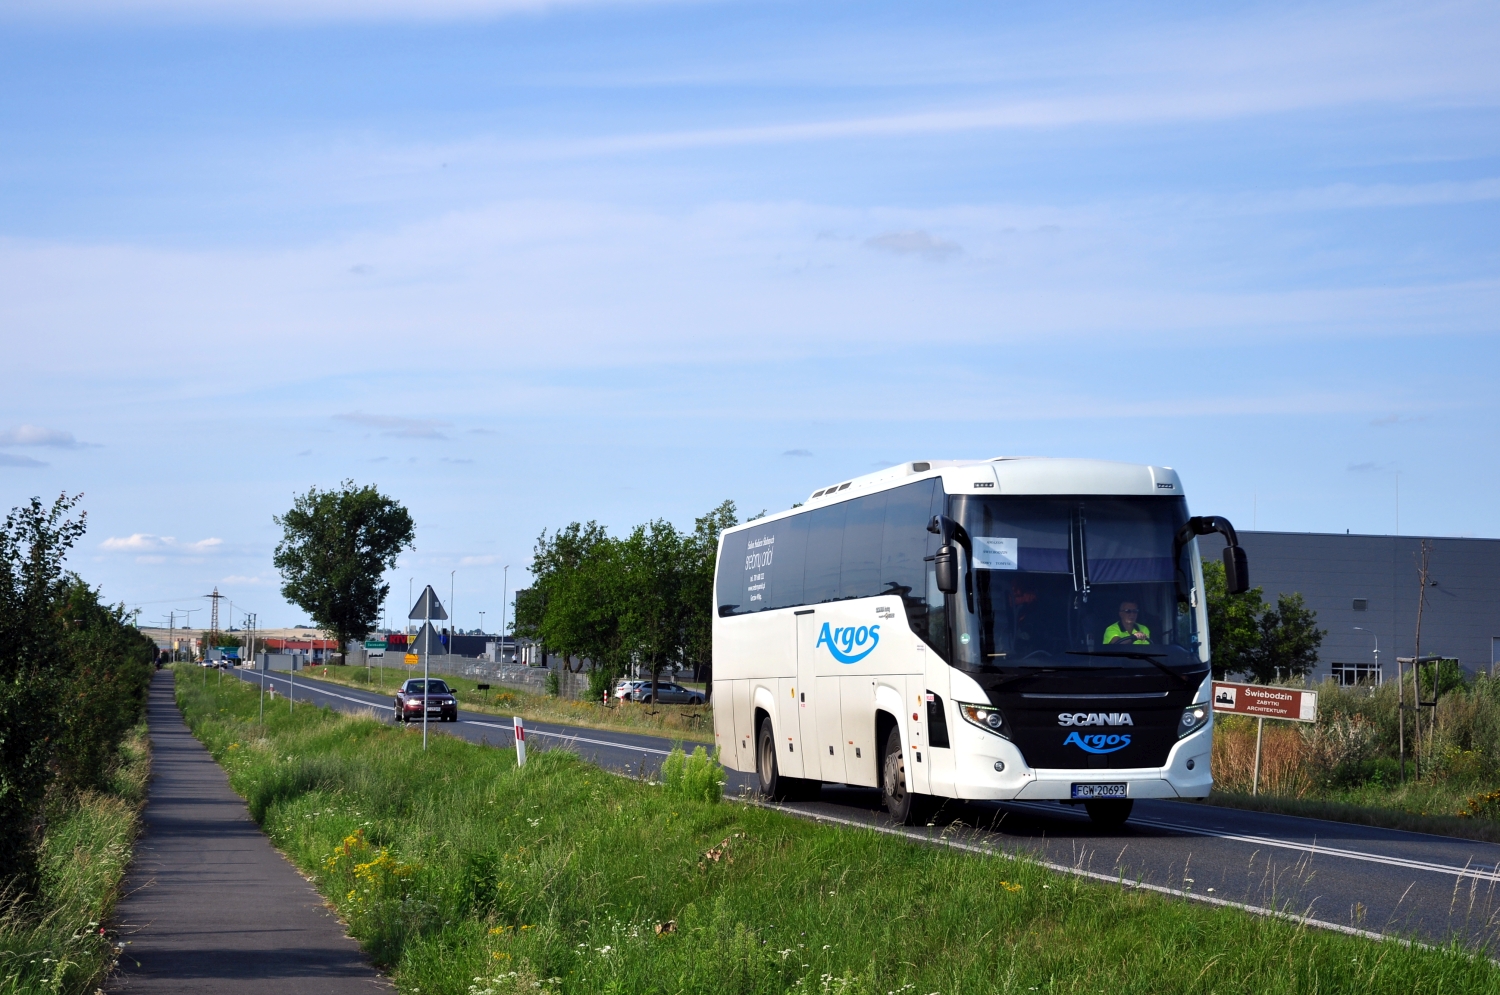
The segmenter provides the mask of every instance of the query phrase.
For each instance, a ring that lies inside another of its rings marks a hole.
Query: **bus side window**
[[[929,691],[926,695],[926,708],[928,727],[927,733],[929,746],[935,748],[946,748],[950,746],[943,701],[941,697]]]
[[[880,593],[897,595],[906,611],[906,620],[912,631],[928,643],[927,564],[922,561],[927,554],[927,524],[931,519],[933,480],[921,480],[886,492],[884,529],[880,545]]]
[[[841,503],[813,510],[806,515],[808,522],[807,550],[802,604],[816,604],[837,600],[840,595],[840,573],[846,511],[849,502]]]
[[[859,498],[847,504],[841,560],[841,598],[846,599],[872,597],[881,593],[882,547],[888,492],[880,492]]]

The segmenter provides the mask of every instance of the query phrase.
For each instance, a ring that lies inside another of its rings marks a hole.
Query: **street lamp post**
[[[1380,665],[1378,634],[1366,628],[1356,626],[1352,628],[1356,631],[1363,631],[1371,635],[1374,639],[1374,656],[1377,675],[1377,685],[1383,684],[1383,672]]]
[[[508,573],[509,565],[505,565],[503,573],[502,616],[502,623],[500,629],[500,656],[504,659],[505,647],[506,614],[508,598]]]

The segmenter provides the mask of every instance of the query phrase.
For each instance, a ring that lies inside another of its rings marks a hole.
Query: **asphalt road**
[[[932,828],[893,828],[874,790],[826,785],[818,801],[778,806],[799,815],[861,825],[1003,853],[1024,853],[1063,869],[1126,881],[1199,899],[1296,914],[1332,928],[1399,936],[1430,943],[1458,943],[1500,956],[1500,845],[1302,818],[1247,812],[1188,802],[1137,800],[1131,821],[1119,831],[1097,831],[1080,809],[1056,803],[950,803]],[[564,747],[603,767],[637,775],[655,770],[671,745],[661,737],[527,722],[528,749]],[[368,711],[390,721],[392,697],[297,677],[294,698],[351,712]],[[431,723],[428,731],[506,747],[514,745],[510,722],[495,716],[460,712],[458,723]],[[730,771],[728,793],[749,793],[754,776]],[[282,704],[290,683],[284,675],[267,675]],[[256,684],[260,675],[239,671],[238,677]]]

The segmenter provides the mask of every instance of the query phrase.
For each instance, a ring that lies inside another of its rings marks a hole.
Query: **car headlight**
[[[1001,712],[993,707],[988,705],[957,703],[960,711],[965,720],[987,732],[1006,738],[1010,738],[1008,726]]]
[[[1210,713],[1210,709],[1208,703],[1203,703],[1190,706],[1184,710],[1180,719],[1178,729],[1179,738],[1192,733],[1206,724]]]

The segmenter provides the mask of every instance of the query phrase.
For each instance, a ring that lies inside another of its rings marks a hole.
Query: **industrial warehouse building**
[[[1238,533],[1248,558],[1251,585],[1263,588],[1266,601],[1274,604],[1279,593],[1301,593],[1325,634],[1313,681],[1331,677],[1345,684],[1395,678],[1396,658],[1414,654],[1420,586],[1421,545],[1428,542],[1428,586],[1422,618],[1421,653],[1456,659],[1469,674],[1494,673],[1500,658],[1500,540],[1252,531]],[[1207,561],[1221,557],[1224,538],[1214,535],[1199,538],[1200,552]]]

